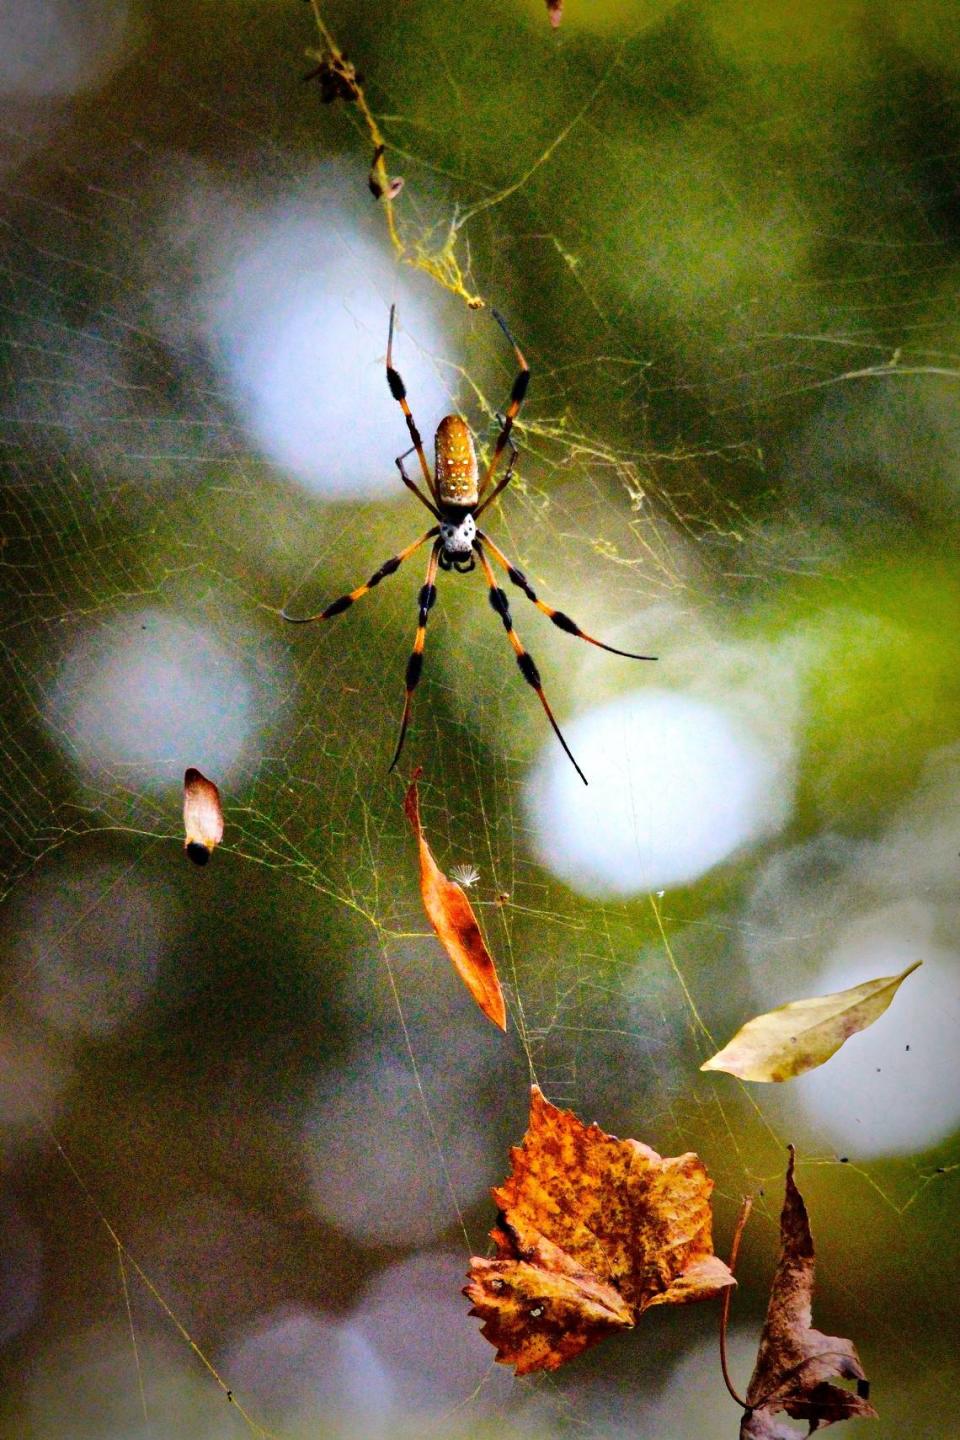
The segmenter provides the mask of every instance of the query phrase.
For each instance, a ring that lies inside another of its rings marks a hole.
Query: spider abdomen
[[[435,435],[435,475],[438,498],[443,505],[474,506],[478,499],[478,467],[473,437],[465,420],[459,415],[448,415],[440,422]]]

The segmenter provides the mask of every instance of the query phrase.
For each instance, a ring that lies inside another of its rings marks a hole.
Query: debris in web
[[[420,818],[417,782],[420,772],[419,768],[413,775],[405,797],[405,811],[416,836],[419,851],[421,896],[427,916],[459,975],[484,1014],[502,1030],[506,1029],[505,1005],[495,965],[487,949],[475,915],[462,887],[446,876],[437,865],[424,835]]]
[[[389,177],[384,162],[385,145],[380,143],[375,148],[368,179],[368,186],[375,199],[379,200],[385,196],[391,200],[395,199],[400,193],[405,183],[402,177]]]
[[[381,200],[391,247],[401,262],[425,273],[449,292],[459,297],[471,309],[483,309],[486,303],[482,297],[467,288],[469,260],[465,272],[456,249],[463,216],[454,215],[440,244],[434,244],[433,231],[429,242],[400,232],[393,204],[405,184],[400,177],[390,179],[384,165],[385,137],[364,93],[363,78],[337,44],[333,34],[322,18],[318,3],[313,3],[312,8],[323,49],[306,51],[309,57],[318,61],[316,68],[302,79],[318,82],[325,104],[341,99],[355,104],[374,150],[374,161],[368,176],[368,184],[375,197]]]
[[[338,100],[355,103],[359,97],[363,76],[357,72],[345,53],[337,51],[326,53],[311,51],[308,56],[319,60],[319,65],[302,77],[303,83],[316,82],[319,87],[323,104],[331,104]]]
[[[482,1333],[496,1348],[498,1362],[514,1365],[517,1374],[554,1369],[607,1336],[632,1327],[649,1307],[708,1299],[735,1283],[727,1266],[713,1253],[710,1196],[714,1186],[697,1154],[663,1157],[644,1143],[607,1134],[595,1124],[584,1125],[573,1112],[552,1106],[535,1084],[531,1089],[530,1121],[521,1145],[511,1150],[512,1174],[491,1193],[499,1210],[497,1227],[490,1233],[498,1248],[494,1259],[473,1257],[464,1294],[474,1302],[470,1314],[483,1319]]]
[[[828,1336],[811,1327],[815,1253],[805,1204],[794,1180],[795,1150],[790,1145],[780,1229],[781,1251],[774,1279],[754,1372],[748,1387],[740,1440],[783,1440],[797,1433],[774,1418],[782,1410],[795,1419],[808,1420],[809,1432],[847,1418],[876,1418],[878,1414],[867,1398],[869,1387],[854,1344],[850,1339]],[[857,1381],[856,1392],[828,1383],[835,1376]]]
[[[792,1002],[748,1021],[722,1049],[701,1065],[702,1071],[715,1070],[724,1071],[744,1080],[763,1082],[782,1082],[824,1064],[849,1037],[869,1027],[885,1012],[903,981],[923,963],[917,960],[897,976],[879,978],[830,995]]]
[[[186,855],[198,866],[206,865],[216,846],[222,841],[224,830],[223,812],[217,786],[193,766],[185,770],[183,810]]]

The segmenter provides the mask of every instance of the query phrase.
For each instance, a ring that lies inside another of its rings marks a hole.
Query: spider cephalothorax
[[[442,518],[439,527],[441,547],[439,558],[440,569],[447,570],[453,569],[461,573],[468,573],[475,568],[476,560],[474,550],[477,529],[472,508],[460,512],[454,507],[442,506],[441,511]]]
[[[433,541],[425,582],[419,593],[418,627],[405,675],[405,702],[398,741],[390,769],[397,765],[410,719],[413,694],[421,676],[427,622],[436,598],[437,570],[471,573],[478,559],[487,582],[490,604],[503,623],[523,677],[534,689],[563,748],[585,784],[587,780],[568,747],[545,696],[537,666],[514,630],[507,593],[498,585],[487,555],[487,549],[515,586],[560,629],[612,653],[641,660],[656,658],[619,650],[586,634],[570,617],[539,599],[527,579],[477,525],[478,518],[510,483],[518,454],[510,434],[527,390],[530,374],[526,360],[499,312],[491,311],[513,348],[520,367],[491,458],[481,478],[473,438],[466,420],[457,414],[444,417],[435,434],[435,472],[431,475],[423,444],[409,406],[403,381],[391,362],[396,307],[391,307],[386,363],[387,383],[405,418],[413,446],[395,460],[403,482],[439,522],[412,543],[382,564],[366,583],[341,596],[316,615],[297,617],[281,612],[293,624],[334,618],[382,581],[428,540]],[[407,474],[403,462],[416,452],[427,493]],[[502,478],[488,490],[504,450],[509,448],[509,459]]]

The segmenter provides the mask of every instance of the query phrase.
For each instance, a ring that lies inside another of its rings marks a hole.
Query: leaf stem
[[[724,1382],[729,1393],[735,1402],[745,1411],[750,1409],[745,1400],[740,1397],[731,1380],[728,1368],[726,1343],[729,1314],[732,1299],[733,1287],[727,1287],[723,1292],[721,1303],[720,1338],[720,1360]],[[742,1236],[753,1205],[753,1196],[749,1195],[744,1197],[737,1220],[728,1263],[731,1274],[735,1273],[735,1268]]]

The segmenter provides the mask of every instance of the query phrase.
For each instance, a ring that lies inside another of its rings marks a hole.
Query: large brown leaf
[[[756,1364],[746,1396],[747,1408],[741,1426],[741,1440],[796,1440],[796,1432],[774,1418],[782,1410],[794,1418],[808,1420],[808,1434],[823,1426],[851,1417],[875,1418],[877,1412],[865,1397],[868,1386],[854,1344],[848,1339],[828,1336],[811,1328],[815,1254],[806,1208],[794,1179],[794,1150],[790,1147],[784,1204],[781,1216],[781,1252],[772,1288]],[[838,1376],[858,1381],[858,1393],[827,1383]]]
[[[482,1332],[497,1349],[497,1361],[515,1366],[517,1374],[556,1367],[609,1334],[630,1328],[650,1306],[705,1299],[735,1282],[726,1265],[712,1253],[711,1181],[695,1153],[665,1159],[641,1142],[614,1137],[549,1103],[535,1084],[531,1089],[530,1123],[522,1145],[511,1150],[512,1174],[492,1194],[501,1214],[492,1235],[498,1250],[494,1259],[472,1258],[465,1294],[475,1303],[470,1313],[484,1320]]]
[[[405,797],[405,811],[418,842],[420,871],[420,890],[426,914],[458,973],[483,1013],[503,1031],[506,1027],[505,1004],[494,963],[486,947],[473,910],[461,886],[449,879],[438,867],[424,835],[420,818],[417,786],[418,770],[412,778]]]

